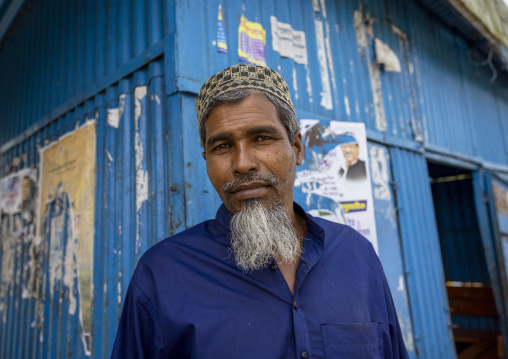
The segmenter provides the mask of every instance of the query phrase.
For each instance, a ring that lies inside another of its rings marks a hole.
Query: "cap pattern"
[[[282,77],[275,71],[267,67],[241,64],[229,67],[210,77],[201,88],[196,101],[196,109],[198,117],[198,121],[201,121],[202,116],[208,107],[212,99],[231,90],[240,89],[256,89],[270,93],[286,103],[290,107],[293,112],[295,112],[292,102],[288,86]]]

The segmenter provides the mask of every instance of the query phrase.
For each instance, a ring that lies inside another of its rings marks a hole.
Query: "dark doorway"
[[[440,242],[447,291],[454,337],[458,358],[497,358],[503,354],[500,332],[499,316],[497,312],[480,233],[474,200],[472,174],[469,170],[428,162],[428,169],[431,180],[431,187]]]

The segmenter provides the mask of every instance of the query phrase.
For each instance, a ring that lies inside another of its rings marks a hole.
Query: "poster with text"
[[[239,60],[256,65],[266,66],[266,32],[261,24],[248,21],[246,17],[242,14],[238,31],[239,46],[238,51]]]
[[[79,316],[83,326],[83,335],[88,336],[91,328],[91,315],[94,225],[95,169],[96,134],[94,121],[90,121],[80,128],[40,150],[40,202],[38,228],[38,237],[44,247],[48,265],[47,272],[50,285],[50,299],[60,294],[64,299],[69,301],[69,316]]]
[[[304,160],[302,165],[297,168],[295,187],[295,201],[305,204],[311,215],[349,225],[368,239],[377,251],[377,238],[368,157],[366,133],[364,123],[356,123],[332,121],[328,124],[315,119],[302,119],[300,123],[301,127],[302,141],[304,145]]]

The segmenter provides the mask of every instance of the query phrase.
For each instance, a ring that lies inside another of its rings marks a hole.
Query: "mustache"
[[[253,182],[262,182],[266,183],[275,188],[279,183],[279,181],[275,175],[271,174],[252,173],[250,174],[242,175],[236,178],[232,181],[228,182],[223,185],[223,191],[226,196],[230,196],[233,189],[238,186],[246,183]]]

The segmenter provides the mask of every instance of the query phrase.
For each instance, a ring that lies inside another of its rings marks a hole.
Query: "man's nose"
[[[240,145],[235,149],[233,163],[233,170],[235,174],[245,174],[258,171],[259,167],[259,163],[257,159],[256,151],[252,149],[247,146]]]

